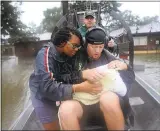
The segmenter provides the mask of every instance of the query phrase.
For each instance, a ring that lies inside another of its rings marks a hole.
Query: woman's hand
[[[108,65],[108,69],[112,69],[121,70],[127,70],[128,66],[127,68],[127,64],[119,60],[113,60],[115,61],[111,61]]]

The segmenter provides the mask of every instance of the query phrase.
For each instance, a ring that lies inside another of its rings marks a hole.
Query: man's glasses
[[[76,45],[73,44],[75,43],[70,43],[69,41],[67,42],[72,48],[73,49],[78,49],[78,51],[81,47],[81,45],[74,44]]]

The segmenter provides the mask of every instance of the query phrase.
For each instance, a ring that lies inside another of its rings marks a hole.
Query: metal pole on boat
[[[62,4],[63,16],[66,14],[68,14],[68,1],[63,1],[61,2]]]

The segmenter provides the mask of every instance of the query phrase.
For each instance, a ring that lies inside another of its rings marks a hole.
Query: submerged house
[[[152,22],[150,23],[145,25],[134,27],[136,26],[132,26],[130,27],[134,42],[134,50],[137,51],[143,51],[158,50],[158,49],[160,45],[160,22]],[[111,32],[110,31],[110,36],[114,37],[116,38],[118,43],[120,47],[124,47],[127,50],[126,48],[128,48],[128,42],[126,36],[126,32],[124,28],[120,28],[122,29],[115,30]]]
[[[4,56],[10,56],[15,55],[15,49],[14,45],[11,45],[8,40],[10,37],[9,35],[3,36],[2,34],[1,36],[1,44],[0,42],[1,48],[1,55]]]
[[[31,37],[17,37],[11,38],[7,37],[6,39],[2,38],[1,39],[1,44],[2,50],[1,54],[6,56],[10,56],[14,55],[20,57],[31,57],[36,56],[38,52],[42,47],[45,44],[50,41],[51,37],[51,34],[53,33],[47,32],[46,33],[35,35],[37,36]]]
[[[15,55],[19,57],[31,57],[36,56],[38,52],[42,47],[45,44],[50,41],[51,35],[51,33],[47,32],[48,33],[39,34],[34,37],[27,37],[26,39],[22,38],[24,39],[20,39],[14,42],[15,50]]]

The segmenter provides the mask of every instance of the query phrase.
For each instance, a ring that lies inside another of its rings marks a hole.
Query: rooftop
[[[131,32],[132,34],[136,34],[137,32],[137,34],[146,33],[153,32],[151,33],[156,32],[160,32],[160,22],[152,22],[150,23],[145,25],[139,26],[135,27],[137,26],[130,26]],[[122,35],[126,32],[124,28],[120,28],[120,29],[112,31],[111,33],[110,31],[110,36],[117,37]]]

